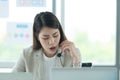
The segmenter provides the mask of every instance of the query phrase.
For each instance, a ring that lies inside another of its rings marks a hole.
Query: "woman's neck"
[[[54,56],[55,56],[56,53],[52,54],[48,53],[47,52],[43,50],[43,54],[46,54],[44,55],[50,58]]]

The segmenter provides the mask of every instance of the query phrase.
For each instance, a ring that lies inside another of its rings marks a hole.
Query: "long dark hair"
[[[51,28],[58,29],[59,29],[60,33],[60,37],[61,35],[59,45],[62,41],[66,40],[66,37],[64,33],[61,25],[59,21],[55,15],[51,12],[42,12],[38,14],[37,14],[34,19],[33,28],[33,50],[37,50],[41,48],[42,48],[42,46],[38,38],[39,38],[39,34],[42,28],[46,26]]]

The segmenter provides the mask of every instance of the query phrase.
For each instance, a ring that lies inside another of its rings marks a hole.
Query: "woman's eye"
[[[48,40],[50,38],[43,38],[44,40]]]
[[[59,35],[54,35],[54,37],[57,37]]]

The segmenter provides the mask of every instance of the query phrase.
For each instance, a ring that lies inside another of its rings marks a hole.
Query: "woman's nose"
[[[54,38],[50,38],[49,43],[49,44],[53,44],[55,41],[55,39]]]

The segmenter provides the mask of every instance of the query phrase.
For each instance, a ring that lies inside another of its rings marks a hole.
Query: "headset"
[[[65,65],[63,64],[61,59],[62,53],[61,49],[58,49],[57,57],[60,59],[60,62],[63,67]]]
[[[61,64],[63,68],[64,66],[64,64],[63,64],[61,59],[62,53],[61,49],[59,48],[57,53],[57,57],[61,60],[60,61]],[[82,63],[82,67],[91,67],[92,65],[92,63]],[[77,66],[76,65],[78,66],[78,64],[73,64],[73,66]],[[80,63],[79,61],[79,65],[80,67]],[[65,52],[67,52],[66,50]]]

